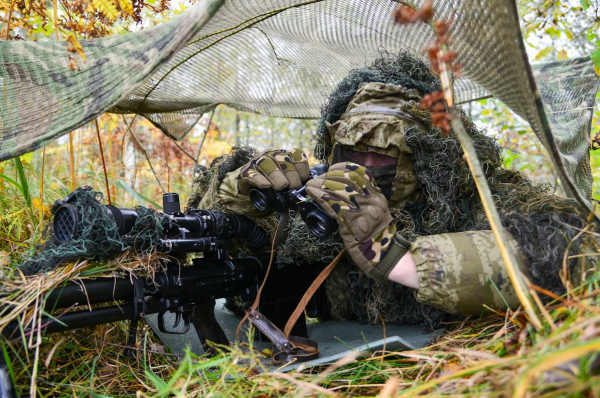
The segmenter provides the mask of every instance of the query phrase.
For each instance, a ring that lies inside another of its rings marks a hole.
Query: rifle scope
[[[229,214],[214,210],[191,209],[185,214],[181,213],[178,193],[164,193],[163,198],[163,206],[164,212],[161,221],[164,238],[156,249],[162,252],[200,252],[209,250],[214,244],[214,239],[238,239],[252,247],[259,247],[265,244],[267,239],[266,232],[251,220],[241,215]],[[90,191],[92,187],[84,186],[74,191],[63,200],[57,200],[50,211],[54,214],[53,227],[55,237],[62,244],[78,237],[81,220],[81,215],[78,211],[75,203],[78,191],[83,190]],[[129,234],[133,229],[139,214],[135,209],[118,207],[111,205],[103,205],[104,209],[107,215],[115,221],[119,235],[123,236]]]
[[[315,202],[310,198],[306,197],[306,186],[297,190],[279,191],[272,189],[252,189],[249,195],[252,203],[257,210],[264,212],[274,210],[281,213],[285,211],[289,208],[294,209],[301,217],[306,224],[310,232],[319,239],[324,239],[330,236],[338,227],[336,222]],[[328,167],[322,163],[311,168],[309,178],[314,178],[326,172]]]

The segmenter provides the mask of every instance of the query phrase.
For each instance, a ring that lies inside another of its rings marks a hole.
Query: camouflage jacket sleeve
[[[248,196],[239,193],[237,181],[241,168],[228,173],[220,184],[217,193],[213,195],[205,195],[200,202],[199,208],[206,209],[218,208],[226,211],[251,217],[257,217],[262,215],[252,204]]]
[[[416,265],[420,288],[417,293],[417,299],[421,302],[455,314],[480,314],[484,304],[494,309],[505,310],[508,306],[515,310],[520,304],[507,273],[492,231],[486,230],[472,232],[452,233],[419,237],[411,246],[410,250]],[[516,258],[519,267],[526,277],[530,277],[525,257],[517,241],[510,237],[509,244]]]

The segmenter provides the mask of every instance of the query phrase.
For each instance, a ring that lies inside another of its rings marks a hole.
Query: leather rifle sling
[[[263,280],[257,292],[256,298],[250,308],[243,317],[238,325],[236,332],[236,338],[238,342],[245,346],[246,345],[240,341],[239,334],[241,328],[249,316],[249,310],[252,309],[256,310],[260,302],[261,295],[269,275],[274,258],[275,250],[279,243],[283,235],[287,222],[289,215],[289,210],[284,211],[286,212],[281,213],[279,221],[275,235],[272,242],[271,253],[269,263]]]
[[[326,268],[324,268],[311,285],[305,293],[292,314],[288,320],[285,326],[284,331],[285,336],[289,336],[292,329],[296,323],[300,315],[303,313],[306,306],[314,294],[329,275],[344,253],[345,249],[342,249],[339,253]]]
[[[318,343],[310,339],[297,336],[290,336],[290,332],[300,316],[302,315],[306,306],[314,294],[331,272],[341,257],[345,250],[344,248],[336,257],[317,277],[305,293],[287,322],[283,332],[278,328],[257,310],[263,289],[266,283],[273,262],[275,250],[281,240],[289,214],[287,211],[281,215],[278,226],[271,249],[271,255],[267,271],[258,292],[254,302],[248,310],[238,325],[236,332],[236,337],[239,342],[239,333],[243,324],[248,320],[268,338],[279,350],[272,358],[276,364],[291,362],[303,362],[315,359],[319,356]]]
[[[305,307],[311,298],[331,272],[340,259],[346,249],[343,249],[329,265],[325,269],[324,268],[305,293],[287,322],[283,332],[273,324],[262,314],[254,308],[251,308],[248,313],[248,318],[252,324],[260,330],[264,335],[268,337],[279,350],[272,358],[276,364],[292,362],[303,362],[315,359],[319,356],[320,352],[318,348],[318,343],[313,340],[307,338],[296,336],[290,336],[290,332],[298,319],[304,312]]]

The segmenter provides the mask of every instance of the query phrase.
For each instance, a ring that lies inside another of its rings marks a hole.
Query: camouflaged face
[[[476,231],[425,236],[417,238],[413,243],[410,250],[416,263],[420,287],[416,298],[421,302],[455,314],[481,314],[483,304],[504,312],[509,306],[513,310],[519,307],[520,303],[507,272],[492,231]],[[527,278],[531,276],[522,250],[517,241],[508,234],[510,249],[515,255],[519,268]]]
[[[419,189],[414,171],[411,156],[411,150],[406,143],[406,131],[415,129],[420,131],[427,132],[430,124],[428,112],[419,109],[418,104],[421,96],[414,90],[408,90],[396,85],[380,83],[362,83],[353,99],[348,106],[346,111],[337,122],[327,125],[332,138],[333,154],[337,152],[334,148],[338,145],[362,152],[374,152],[399,159],[396,174],[392,186],[392,193],[390,199],[390,206],[399,207],[414,195]],[[345,159],[334,159],[339,162]]]
[[[271,150],[263,152],[252,159],[248,164],[241,168],[238,179],[238,189],[241,194],[248,195],[252,188],[267,189],[272,188],[276,190],[291,189],[300,189],[309,176],[309,167],[307,158],[301,149],[293,149],[289,150]]]
[[[327,173],[311,180],[307,184],[307,193],[332,217],[337,221],[340,228],[340,234],[349,253],[356,265],[372,276],[381,279],[381,273],[377,271],[377,266],[386,254],[396,232],[396,228],[392,223],[392,218],[388,209],[387,201],[379,189],[374,186],[375,181],[372,175],[365,167],[349,162],[332,165]]]

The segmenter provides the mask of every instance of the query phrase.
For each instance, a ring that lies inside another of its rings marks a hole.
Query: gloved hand
[[[396,233],[396,227],[393,225],[386,198],[375,185],[374,176],[364,167],[353,163],[347,162],[336,164],[330,167],[328,172],[308,182],[306,192],[332,217],[337,221],[344,244],[354,262],[368,274],[379,281],[385,281],[392,268],[407,251],[410,243]]]
[[[254,157],[250,162],[241,168],[238,178],[238,192],[247,196],[252,188],[266,189],[271,188],[276,190],[291,189],[300,189],[309,177],[310,172],[307,158],[301,149],[296,148],[289,150],[271,150],[263,152]]]

